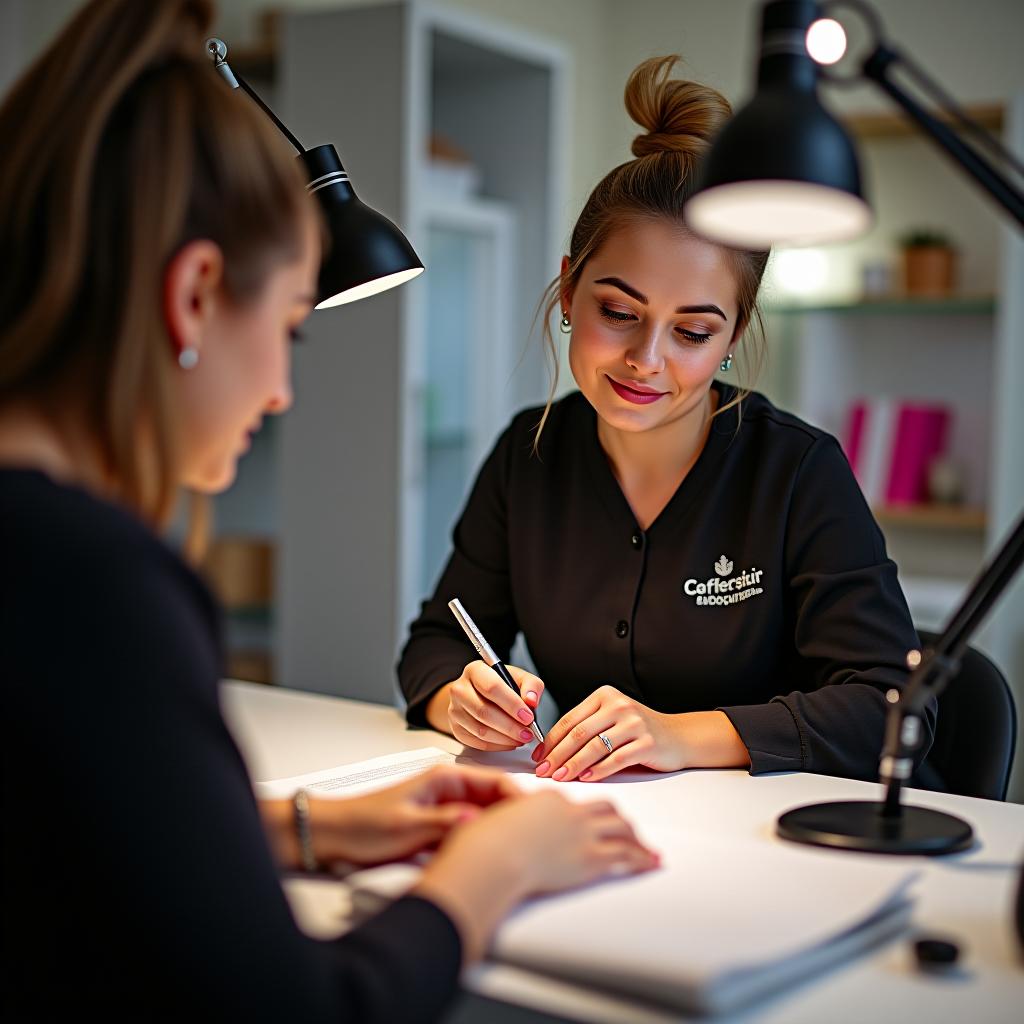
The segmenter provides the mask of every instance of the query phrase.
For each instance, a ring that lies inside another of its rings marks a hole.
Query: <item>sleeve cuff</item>
[[[768,772],[803,770],[805,762],[802,740],[792,713],[784,703],[774,700],[770,703],[717,708],[727,716],[748,750],[750,761],[750,774],[754,775]]]

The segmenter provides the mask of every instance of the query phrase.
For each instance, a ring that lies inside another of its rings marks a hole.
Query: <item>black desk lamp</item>
[[[861,14],[872,33],[872,50],[860,68],[860,75],[875,82],[1019,224],[1024,225],[1024,193],[1007,175],[1024,176],[1024,166],[968,116],[907,57],[883,40],[877,16],[860,0],[835,0],[820,5],[812,0],[775,0],[763,6],[761,49],[756,95],[724,128],[703,162],[701,188],[686,205],[687,220],[696,233],[740,248],[765,248],[773,244],[805,244],[850,238],[868,228],[872,217],[861,192],[855,149],[844,130],[819,104],[816,89],[819,76],[836,82],[852,81],[821,70],[810,52],[817,54],[816,35],[822,29],[843,32],[837,22],[822,17],[844,6]],[[967,849],[974,837],[968,822],[931,809],[900,804],[900,790],[912,771],[912,755],[921,743],[921,716],[930,696],[939,694],[956,671],[969,639],[1024,561],[1024,517],[980,574],[932,649],[908,652],[907,665],[913,670],[902,693],[894,689],[887,696],[890,704],[880,765],[880,779],[886,787],[885,801],[847,801],[807,805],[782,814],[777,825],[779,835],[793,841],[852,850],[897,854],[941,854]],[[900,71],[945,115],[946,123],[927,111],[897,82],[893,72]],[[1000,170],[980,151],[984,148],[1004,166]],[[1018,908],[1018,924],[1024,939],[1024,911]]]
[[[232,88],[241,88],[267,115],[298,152],[305,166],[308,182],[307,189],[317,196],[331,236],[331,242],[319,272],[317,310],[338,305],[372,295],[405,282],[421,273],[424,267],[408,240],[394,223],[357,199],[334,145],[323,145],[307,150],[245,81],[232,71],[227,62],[227,46],[221,39],[211,38],[206,43],[207,51],[217,70]]]

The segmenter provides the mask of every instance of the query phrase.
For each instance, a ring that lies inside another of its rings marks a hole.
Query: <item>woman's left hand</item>
[[[337,799],[310,799],[311,836],[314,854],[321,863],[340,861],[366,866],[402,859],[439,844],[452,828],[475,817],[486,807],[522,793],[509,776],[495,771],[457,766],[442,766],[385,789],[361,796]]]
[[[658,713],[622,693],[609,684],[601,687],[563,717],[548,731],[544,743],[535,749],[532,756],[538,763],[536,774],[540,777],[550,777],[557,781],[600,781],[629,766],[642,766],[663,772],[677,771],[687,767],[682,716]],[[602,734],[610,741],[611,752],[600,738]]]

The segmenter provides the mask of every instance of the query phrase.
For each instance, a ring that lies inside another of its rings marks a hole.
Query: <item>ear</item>
[[[561,310],[566,313],[571,307],[572,297],[572,292],[566,288],[566,282],[569,265],[569,259],[567,255],[563,255],[560,266],[560,280],[561,282],[560,293]]]
[[[163,311],[168,333],[174,347],[175,359],[184,348],[201,349],[206,330],[220,298],[224,275],[223,254],[219,247],[210,240],[200,239],[188,243],[176,252],[165,270],[163,284]]]

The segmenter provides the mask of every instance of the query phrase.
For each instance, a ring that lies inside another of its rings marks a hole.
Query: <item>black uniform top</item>
[[[299,932],[282,891],[243,762],[220,714],[217,691],[221,660],[217,611],[205,587],[173,553],[128,513],[32,471],[4,470],[0,472],[0,676],[3,688],[4,823],[4,1006],[6,1020],[78,1018],[97,1008],[102,1019],[406,1022],[434,1020],[455,988],[462,950],[453,924],[434,904],[406,898],[337,942],[316,942]]]
[[[596,412],[579,392],[554,404],[536,456],[531,448],[539,408],[516,416],[482,467],[454,535],[454,551],[430,600],[414,623],[398,669],[410,723],[425,724],[425,702],[441,685],[458,677],[475,654],[445,604],[457,595],[501,658],[521,629],[538,672],[563,713],[607,682],[655,710],[672,713],[721,708],[749,750],[752,773],[792,768],[875,780],[883,736],[886,690],[906,682],[905,656],[918,640],[881,535],[836,439],[777,409],[758,393],[714,418],[705,446],[680,487],[645,533],[639,528],[597,438]],[[717,383],[721,408],[734,391]],[[933,705],[920,757],[931,743]]]

